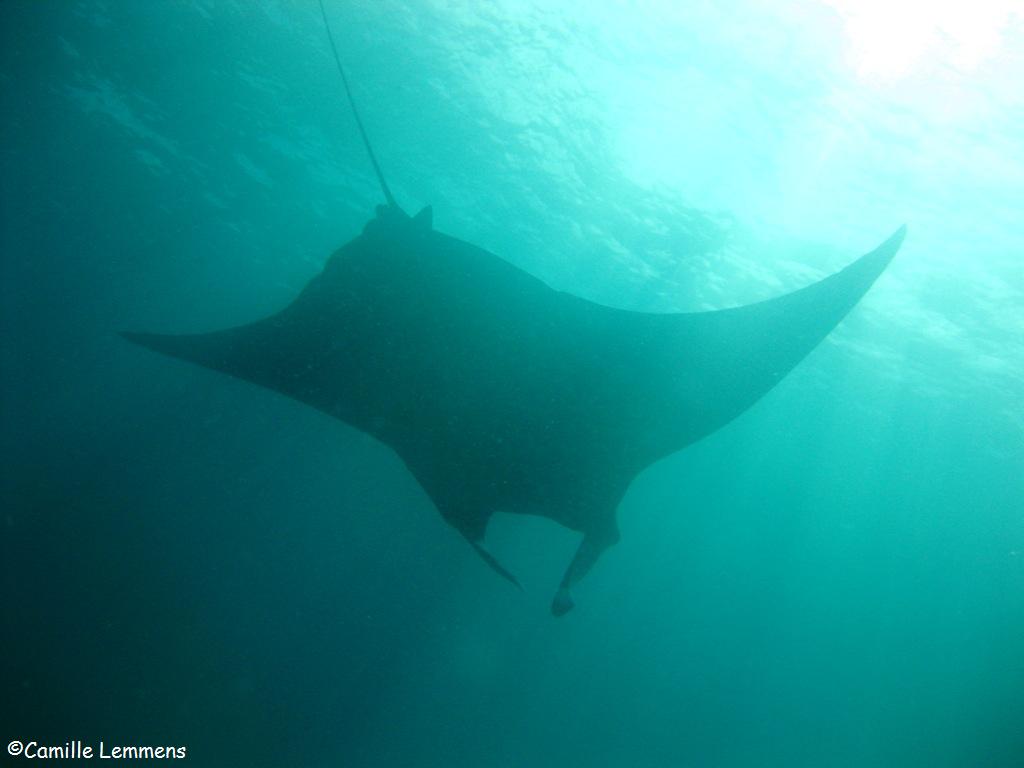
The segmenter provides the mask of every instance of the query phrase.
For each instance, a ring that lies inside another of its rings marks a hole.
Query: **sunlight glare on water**
[[[903,222],[912,233],[893,273],[866,305],[883,313],[896,338],[937,342],[963,361],[941,387],[964,375],[972,386],[995,386],[1015,398],[1024,377],[1024,351],[1016,334],[1024,324],[1020,306],[1024,236],[1019,225],[1019,192],[1024,186],[1024,156],[1020,142],[1024,73],[1024,6],[1010,2],[883,2],[852,0],[793,0],[785,3],[750,3],[742,13],[709,4],[666,8],[658,23],[625,22],[614,26],[619,43],[630,51],[629,64],[605,80],[610,132],[625,174],[642,186],[656,188],[706,209],[730,211],[748,237],[734,240],[737,274],[753,274],[769,255],[764,242],[802,241],[819,247],[866,245]],[[954,323],[943,320],[937,306],[956,287],[973,309]],[[912,369],[899,354],[892,374],[906,376]]]
[[[1009,28],[1024,15],[1024,8],[1013,0],[978,0],[972,3],[961,0],[905,0],[894,2],[882,0],[823,0],[842,15],[850,43],[852,64],[860,76],[894,79],[944,62],[962,71],[976,70],[989,60],[999,58],[1004,48],[1014,42]]]

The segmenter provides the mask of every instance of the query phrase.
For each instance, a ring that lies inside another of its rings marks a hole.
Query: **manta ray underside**
[[[653,314],[609,308],[555,290],[486,250],[433,230],[429,208],[410,218],[394,206],[381,206],[361,234],[340,248],[290,305],[266,319],[231,329],[195,335],[124,334],[128,339],[151,349],[267,387],[320,410],[376,437],[398,453],[442,514],[503,577],[516,581],[481,545],[489,519],[495,510],[543,515],[584,535],[551,606],[557,616],[573,607],[570,590],[618,538],[616,508],[633,478],[645,467],[724,426],[768,392],[831,331],[867,291],[897,251],[906,232],[902,227],[880,246],[831,277],[781,297],[738,308],[699,313]]]

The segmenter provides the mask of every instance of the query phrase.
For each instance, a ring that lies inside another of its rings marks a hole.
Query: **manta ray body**
[[[558,616],[572,608],[571,589],[619,537],[615,511],[632,480],[648,465],[712,433],[742,413],[779,382],[843,319],[885,268],[902,243],[904,228],[838,273],[787,295],[739,308],[697,313],[654,314],[611,308],[557,290],[488,251],[433,229],[429,207],[409,217],[392,202],[379,208],[360,234],[336,251],[292,303],[274,315],[240,327],[196,335],[124,334],[128,339],[156,351],[249,381],[304,403],[368,433],[392,448],[427,492],[441,514],[500,575],[516,580],[482,545],[488,522],[495,510],[542,515],[584,535],[555,596],[551,610]]]

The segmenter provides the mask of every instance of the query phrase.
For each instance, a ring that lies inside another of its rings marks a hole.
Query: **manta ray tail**
[[[324,6],[323,0],[319,0],[319,5],[324,24],[337,67],[343,83],[354,118],[383,193],[389,206],[398,209],[396,202],[388,186],[372,148],[358,111],[333,37]]]

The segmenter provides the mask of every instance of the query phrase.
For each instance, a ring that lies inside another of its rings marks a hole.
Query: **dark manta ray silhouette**
[[[653,314],[610,308],[556,290],[486,250],[434,230],[429,206],[411,218],[396,205],[370,146],[333,41],[321,1],[321,12],[355,119],[387,202],[359,235],[339,249],[289,306],[269,317],[237,328],[196,335],[123,334],[126,338],[151,349],[267,387],[320,410],[376,437],[399,455],[445,517],[499,575],[519,583],[482,545],[489,518],[497,510],[542,515],[584,534],[551,607],[560,616],[573,606],[570,590],[619,537],[615,510],[634,477],[650,464],[710,434],[739,415],[773,387],[831,331],[868,290],[899,248],[905,229],[840,272],[789,295],[739,308],[700,313]]]
[[[394,206],[381,206],[361,234],[340,248],[290,305],[268,318],[227,330],[195,335],[124,334],[128,339],[154,350],[256,383],[312,406],[370,434],[394,449],[430,496],[439,511],[501,576],[516,581],[481,545],[489,519],[495,510],[542,515],[584,534],[552,605],[559,616],[573,607],[570,590],[617,539],[616,508],[633,478],[647,466],[722,427],[767,393],[829,333],[866,292],[895,254],[905,234],[903,227],[872,252],[824,280],[781,297],[738,308],[696,313],[654,314],[610,308],[556,290],[486,250],[432,229],[430,207],[410,218]]]

